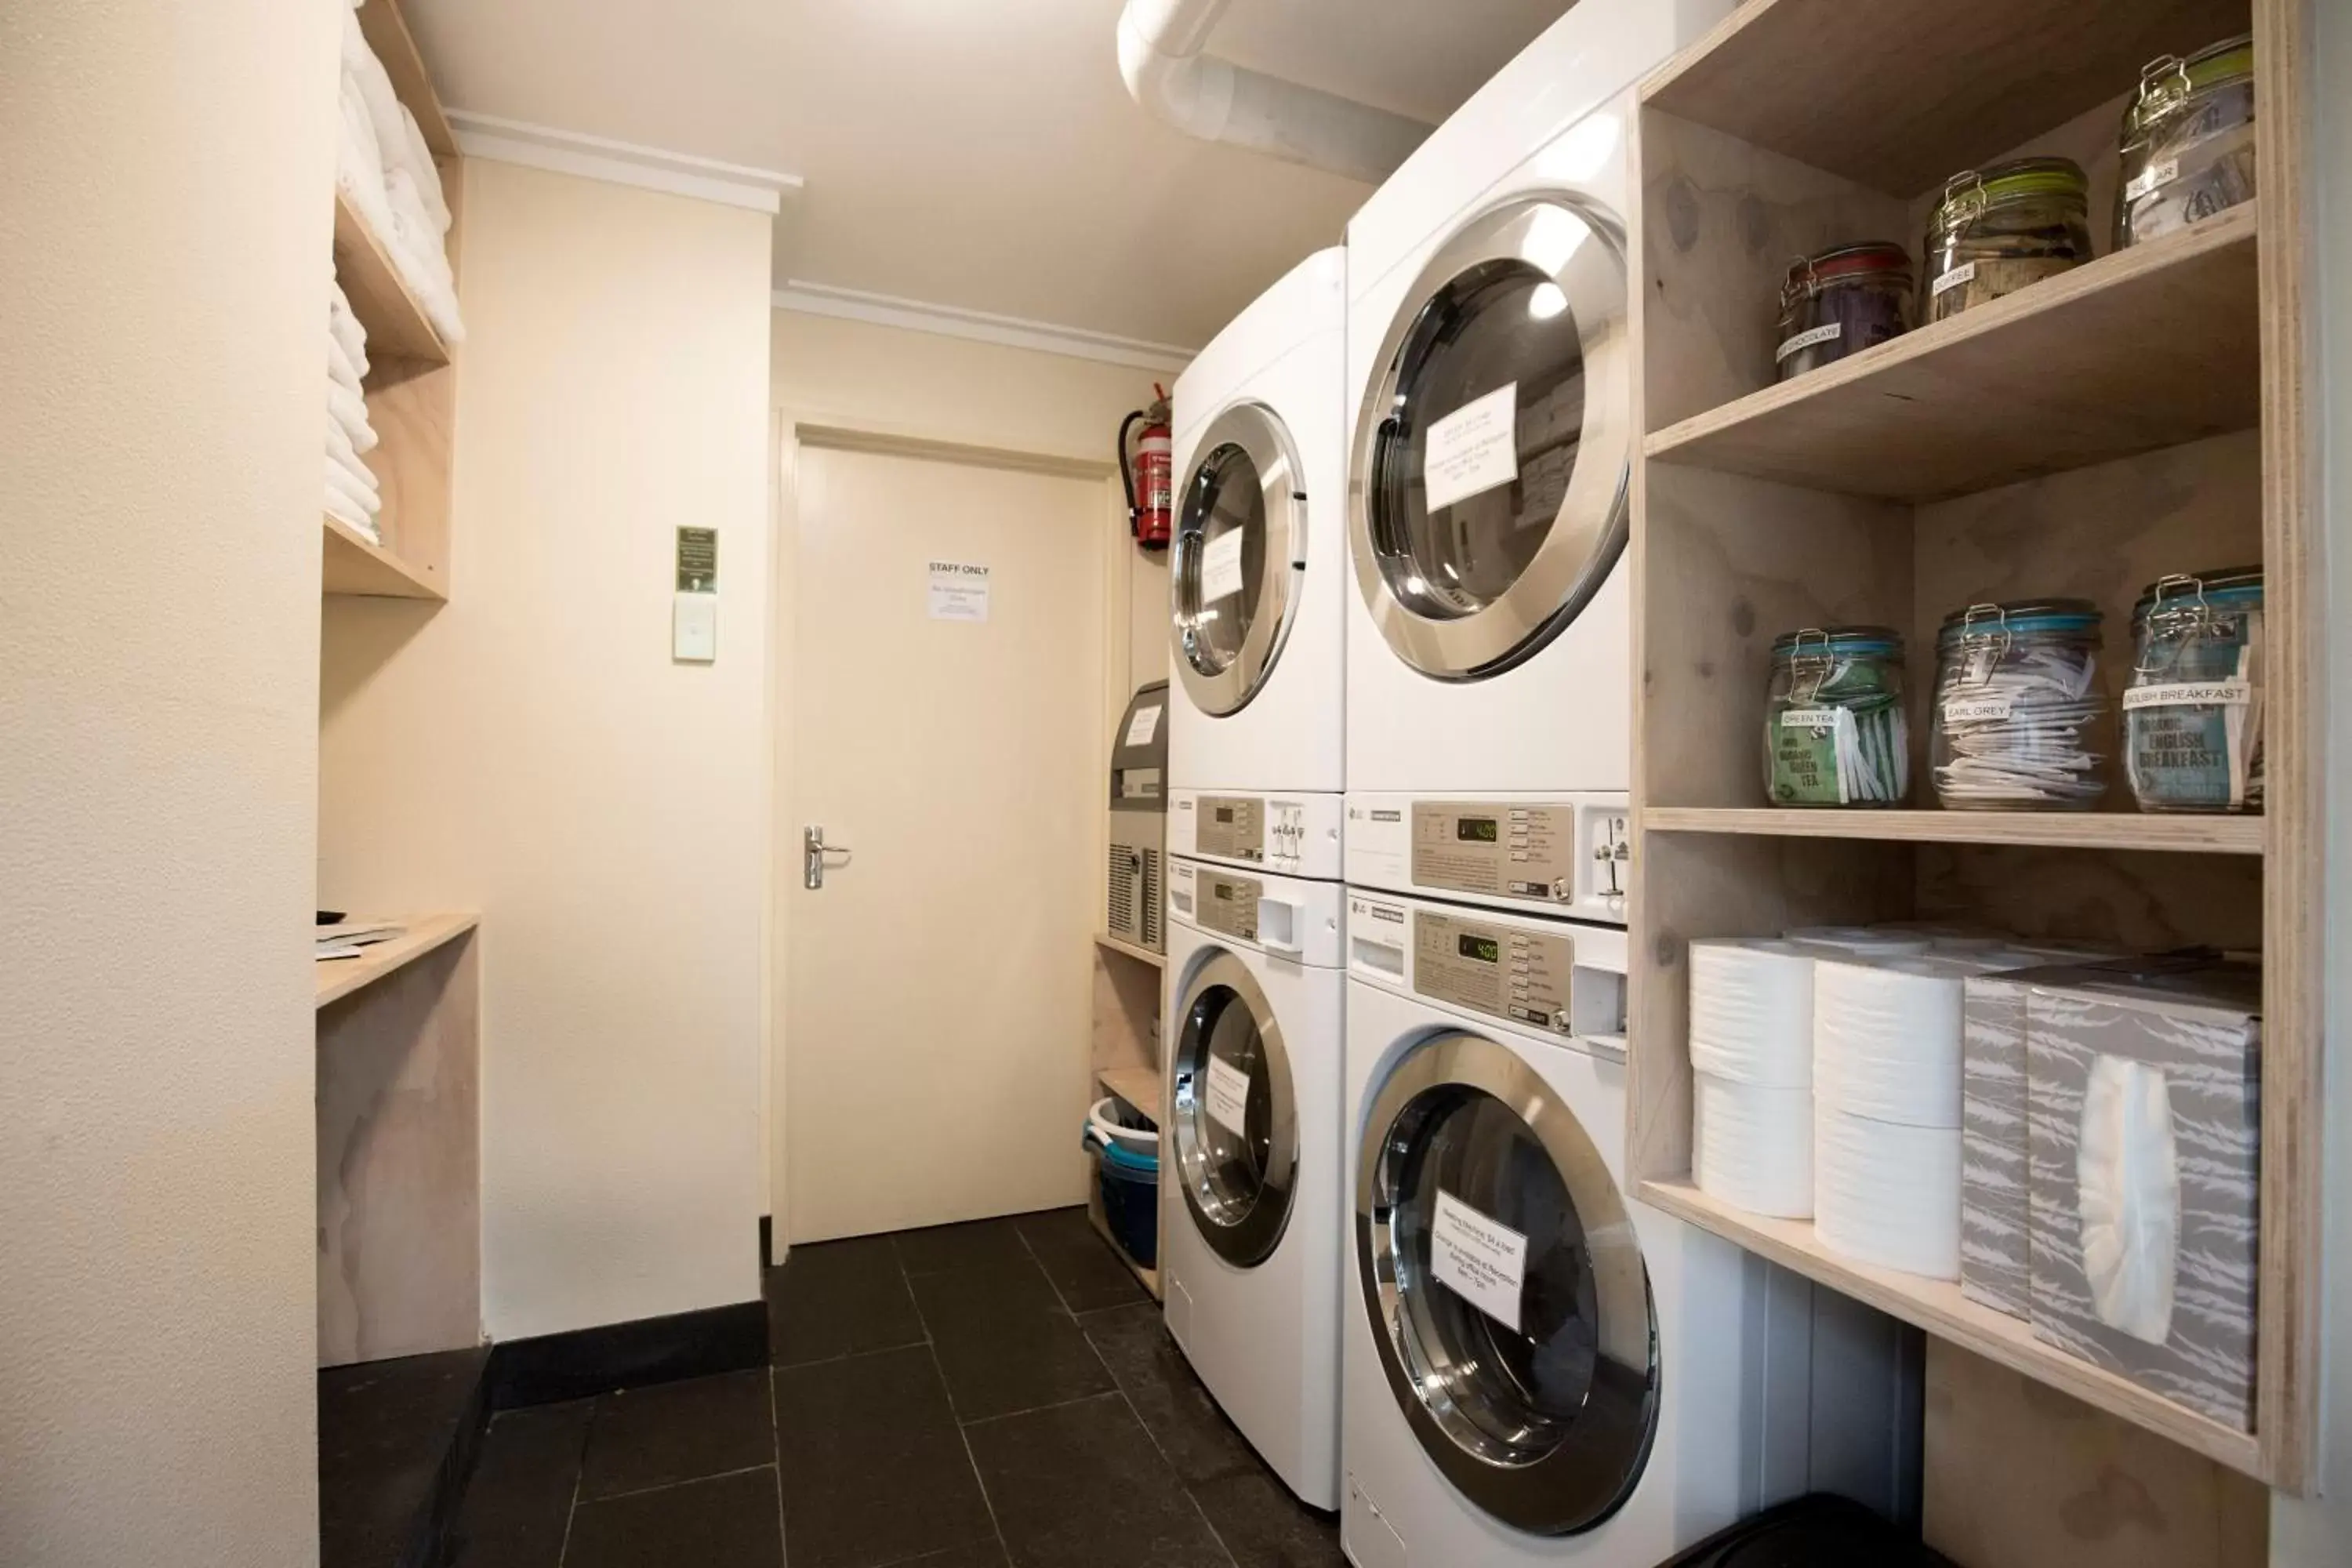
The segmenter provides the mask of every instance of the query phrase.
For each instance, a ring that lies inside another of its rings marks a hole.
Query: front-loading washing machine
[[[1631,593],[1624,556],[1635,417],[1628,309],[1637,249],[1629,233],[1637,80],[1731,10],[1731,0],[1580,0],[1452,115],[1365,204],[1348,227],[1348,384],[1350,594],[1347,637],[1348,792],[1440,797],[1459,792],[1624,795],[1631,776]]]
[[[1337,883],[1288,879],[1179,859],[1171,861],[1163,1036],[1170,1057],[1162,1119],[1161,1274],[1167,1326],[1209,1392],[1258,1453],[1304,1502],[1327,1510],[1339,1508],[1339,1348],[1343,1219],[1341,1071],[1344,987],[1344,891]]]
[[[1171,785],[1211,790],[1337,794],[1344,787],[1342,640],[1346,619],[1344,348],[1346,252],[1337,246],[1307,258],[1238,315],[1179,375],[1173,399],[1175,472],[1181,479],[1170,552],[1171,668],[1177,685],[1170,735]]]
[[[1626,1168],[1625,932],[1607,927],[1351,890],[1346,1059],[1351,1206],[1343,1342],[1344,1548],[1357,1568],[1648,1568],[1760,1506],[1816,1489],[1899,1510],[1906,1467],[1917,1453],[1916,1336],[1803,1280],[1633,1199]]]

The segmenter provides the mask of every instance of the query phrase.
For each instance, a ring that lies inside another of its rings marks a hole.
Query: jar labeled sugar
[[[2095,605],[2076,598],[1974,605],[1946,616],[1939,631],[1931,741],[1933,783],[1940,804],[1952,810],[2076,810],[2095,807],[2106,790],[2105,757],[2111,712],[2098,675],[2103,618]]]
[[[1857,626],[1804,629],[1781,636],[1773,644],[1763,739],[1765,791],[1775,806],[1897,806],[1907,799],[1909,752],[1901,637],[1887,626]]]
[[[2147,64],[2124,121],[2116,242],[2119,248],[2177,231],[2213,214],[2252,199],[2255,193],[2255,97],[2252,35],[2242,35],[2211,46],[2184,60],[2168,55]]]
[[[2164,577],[2146,590],[2134,610],[2135,669],[2123,700],[2124,745],[2128,779],[2141,809],[2151,812],[2259,812],[2263,803],[2263,574],[2251,567]]]
[[[1948,179],[1929,223],[1923,253],[1927,292],[1927,320],[1937,322],[2088,261],[2094,256],[2087,218],[2087,179],[2081,167],[2064,157],[2021,159],[1979,171],[1966,171]]]
[[[1780,291],[1776,381],[1785,381],[1896,337],[1909,327],[1913,279],[1910,258],[1900,246],[1885,242],[1863,242],[1838,247],[1791,264]]]

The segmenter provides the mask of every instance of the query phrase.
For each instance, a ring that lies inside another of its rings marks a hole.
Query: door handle
[[[803,886],[813,891],[824,888],[825,873],[830,865],[848,865],[854,852],[849,847],[826,845],[824,828],[821,825],[808,825],[803,829]],[[828,860],[829,856],[839,856],[838,861]]]

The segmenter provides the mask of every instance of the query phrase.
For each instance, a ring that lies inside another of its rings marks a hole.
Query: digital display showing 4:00
[[[1499,840],[1497,819],[1479,817],[1464,817],[1456,819],[1457,840],[1496,844]]]
[[[1494,938],[1477,936],[1465,933],[1457,937],[1457,949],[1461,956],[1487,963],[1498,963],[1500,955],[1499,942]]]

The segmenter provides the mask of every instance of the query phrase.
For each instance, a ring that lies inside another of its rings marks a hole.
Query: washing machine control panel
[[[1197,852],[1208,858],[1264,863],[1266,858],[1266,803],[1255,796],[1202,795],[1198,802],[1195,833]],[[1295,806],[1290,813],[1295,823]]]
[[[1259,942],[1259,910],[1265,885],[1259,879],[1227,872],[1218,868],[1179,861],[1172,864],[1169,897],[1171,912],[1199,926],[1253,943]]]
[[[1350,794],[1347,798],[1346,878],[1352,884],[1453,896],[1586,919],[1623,922],[1631,870],[1630,806],[1624,795],[1601,795],[1433,800],[1391,795]]]
[[[1341,879],[1341,798],[1335,795],[1292,795],[1216,793],[1179,788],[1170,793],[1169,849],[1172,854],[1289,877],[1335,880]]]
[[[1563,1035],[1577,1033],[1570,1001],[1575,947],[1569,936],[1512,928],[1456,913],[1424,909],[1414,910],[1412,984],[1415,994]]]

